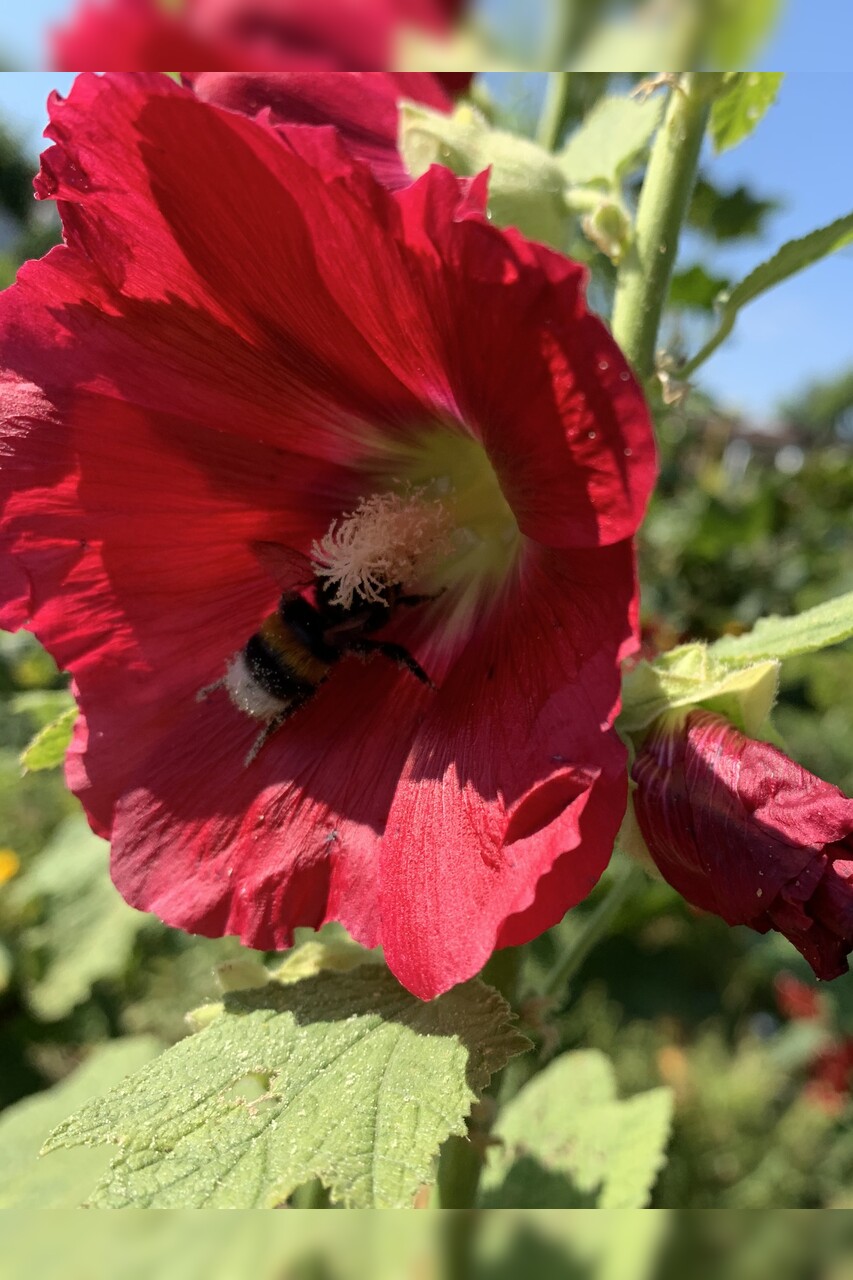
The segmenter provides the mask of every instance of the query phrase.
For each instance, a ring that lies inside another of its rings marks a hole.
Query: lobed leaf
[[[568,181],[575,185],[602,182],[614,188],[618,187],[623,177],[640,158],[661,121],[663,110],[662,100],[654,96],[642,101],[636,98],[621,96],[606,96],[597,103],[570,137],[558,159]]]
[[[613,1068],[604,1054],[591,1050],[564,1054],[538,1075],[506,1106],[493,1131],[503,1147],[493,1148],[482,1180],[481,1199],[484,1208],[574,1208],[635,1209],[646,1206],[662,1162],[670,1131],[673,1101],[670,1089],[660,1088],[620,1101],[617,1097]]]
[[[337,1203],[354,1208],[409,1207],[419,1186],[431,1180],[437,1148],[448,1135],[465,1132],[465,1116],[493,1073],[529,1044],[510,1024],[510,1009],[495,991],[473,980],[426,1004],[405,991],[384,967],[368,963],[345,972],[324,971],[301,980],[224,994],[223,1011],[195,1035],[176,1045],[116,1090],[81,1110],[54,1131],[44,1149],[113,1143],[120,1149],[87,1203],[97,1207],[271,1207],[283,1202],[301,1184],[320,1177]]]
[[[65,1117],[92,1098],[96,1098],[156,1056],[163,1046],[152,1036],[127,1037],[98,1047],[70,1077],[46,1091],[27,1098],[6,1109],[0,1117],[0,1209],[45,1209],[77,1207],[102,1175],[107,1163],[106,1152],[84,1148],[60,1151],[39,1160],[39,1151],[50,1130]]]
[[[736,72],[728,81],[723,91],[713,104],[710,121],[710,132],[716,153],[720,153],[740,143],[753,131],[776,99],[785,73]]]

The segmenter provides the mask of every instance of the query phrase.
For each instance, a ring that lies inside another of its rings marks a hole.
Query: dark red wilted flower
[[[116,70],[157,71],[169,67],[190,70],[385,70],[393,64],[398,37],[409,30],[436,37],[447,35],[462,6],[458,0],[183,0],[177,7],[154,0],[82,0],[68,23],[53,30],[50,37],[51,66],[59,70]]]
[[[650,425],[642,395],[614,341],[585,307],[580,266],[485,219],[483,178],[464,182],[438,166],[408,188],[391,194],[337,144],[331,130],[292,128],[286,147],[270,126],[202,102],[162,75],[79,76],[67,101],[54,96],[38,194],[59,200],[67,244],[27,267],[0,300],[2,385],[0,623],[31,628],[71,676],[81,709],[67,771],[95,829],[112,839],[112,876],[128,901],[173,925],[212,936],[233,932],[260,949],[290,946],[293,927],[338,919],[365,945],[383,944],[390,967],[413,992],[427,998],[478,971],[494,947],[528,941],[588,894],[607,863],[626,802],[626,754],[611,725],[620,703],[619,660],[637,644],[633,541],[656,471]],[[247,680],[247,642],[267,617],[268,644],[287,642],[274,613],[284,590],[307,606],[318,599],[299,577],[305,564],[358,609],[398,583],[430,598],[396,612],[378,639],[404,646],[437,687],[383,657],[345,657],[247,765],[267,713]]]
[[[281,72],[257,73],[202,72],[184,77],[201,99],[253,116],[266,115],[271,124],[333,125],[350,152],[369,164],[375,176],[388,187],[397,189],[411,181],[398,150],[398,104],[401,99],[411,99],[441,111],[449,112],[454,102],[440,74],[424,73],[364,72]],[[464,89],[464,85],[455,83],[452,92]],[[446,77],[457,82],[459,77]]]
[[[853,945],[853,803],[836,788],[806,771],[771,745],[746,738],[721,716],[696,710],[683,719],[659,723],[644,742],[633,765],[635,810],[642,833],[660,873],[692,904],[733,924],[745,924],[763,933],[773,928],[784,934],[804,956],[819,978],[831,979],[848,970],[846,958]]]

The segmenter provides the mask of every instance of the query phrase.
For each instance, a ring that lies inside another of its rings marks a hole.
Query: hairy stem
[[[612,321],[612,333],[642,380],[653,374],[658,333],[683,225],[696,177],[700,152],[712,101],[724,81],[721,72],[695,72],[681,74],[671,94],[665,117],[653,145],[638,204],[633,242],[619,269]]]
[[[537,142],[547,150],[555,150],[560,141],[567,122],[570,100],[570,73],[563,71],[549,73],[544,103],[537,127]]]

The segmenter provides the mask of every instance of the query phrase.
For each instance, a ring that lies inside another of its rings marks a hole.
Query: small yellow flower
[[[18,856],[12,849],[6,848],[0,848],[0,886],[11,880],[17,874],[20,869],[20,860]]]

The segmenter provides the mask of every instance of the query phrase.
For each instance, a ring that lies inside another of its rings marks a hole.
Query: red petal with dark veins
[[[625,749],[610,727],[620,702],[616,649],[629,633],[627,622],[632,576],[632,551],[627,543],[579,556],[530,547],[524,568],[473,636],[428,709],[396,791],[382,848],[382,936],[389,965],[408,989],[426,998],[481,968],[495,946],[526,941],[556,922],[592,889],[607,864],[626,805]]]
[[[770,745],[747,739],[721,717],[697,710],[680,725],[662,726],[648,735],[633,766],[635,810],[643,835],[660,873],[693,905],[719,915],[730,924],[746,924],[763,933],[773,928],[786,935],[808,960],[818,977],[828,979],[847,971],[846,957],[853,945],[853,802],[833,786],[817,778]]]
[[[194,91],[203,100],[254,117],[268,110],[271,124],[299,124],[309,126],[333,125],[352,154],[365,161],[379,181],[392,190],[408,185],[411,180],[398,151],[399,101],[408,98],[441,111],[451,111],[452,99],[437,76],[427,73],[360,72],[309,72],[231,73],[207,72],[187,77]]]

